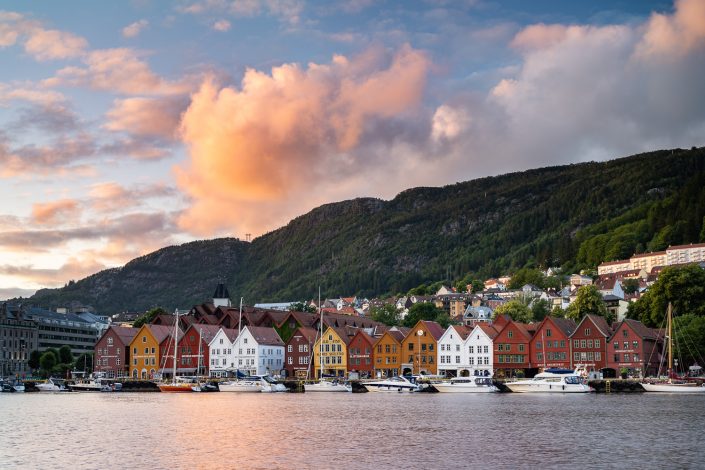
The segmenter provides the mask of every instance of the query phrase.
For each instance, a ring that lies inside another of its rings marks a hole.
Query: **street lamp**
[[[417,337],[418,347],[418,372],[420,376],[421,374],[421,347],[420,342],[421,336],[423,336],[424,332],[421,328],[416,332],[418,339]]]

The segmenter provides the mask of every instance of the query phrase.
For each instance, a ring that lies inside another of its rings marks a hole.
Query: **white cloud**
[[[231,29],[231,23],[226,20],[222,19],[215,22],[212,27],[215,30],[221,32],[225,32]]]
[[[126,38],[132,38],[136,37],[144,30],[148,27],[149,23],[146,19],[142,19],[127,26],[122,29],[122,35]]]

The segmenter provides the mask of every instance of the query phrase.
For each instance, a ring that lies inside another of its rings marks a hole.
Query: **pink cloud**
[[[52,224],[59,222],[65,223],[70,220],[76,220],[80,215],[80,210],[78,201],[71,199],[64,199],[45,203],[34,203],[32,209],[32,218],[35,223],[43,225]]]
[[[226,20],[222,19],[213,23],[213,24],[212,28],[217,31],[221,32],[225,32],[231,29],[231,23]]]
[[[405,45],[391,58],[377,52],[364,54],[353,59],[336,56],[330,64],[309,64],[306,69],[292,63],[276,67],[268,74],[250,69],[245,73],[240,89],[229,87],[221,88],[208,80],[194,96],[182,120],[182,139],[190,146],[190,166],[175,169],[179,186],[194,199],[194,205],[180,220],[182,227],[199,232],[236,226],[248,211],[261,213],[260,220],[264,220],[259,203],[276,201],[281,204],[286,197],[295,201],[323,176],[329,167],[339,166],[353,158],[354,151],[373,122],[396,119],[419,105],[430,63],[422,52]],[[290,215],[297,205],[294,201],[286,210]],[[229,204],[233,210],[222,211]]]
[[[136,135],[158,136],[167,139],[173,139],[179,125],[181,114],[187,107],[188,101],[187,97],[176,96],[161,98],[143,98],[139,97],[115,100],[112,109],[106,113],[108,120],[104,127],[112,131],[127,132]]]
[[[648,56],[666,56],[670,54],[681,56],[688,53],[698,47],[702,47],[705,42],[705,2],[698,0],[677,0],[675,4],[675,11],[673,15],[669,15],[657,13],[652,14],[647,25],[642,39],[637,48],[636,55],[641,57]]]
[[[30,33],[29,38],[25,44],[25,50],[36,59],[41,61],[59,59],[64,59],[78,57],[83,55],[88,45],[87,41],[83,38],[70,33],[56,30],[50,30],[36,29]]]
[[[127,26],[122,29],[122,35],[126,38],[132,38],[136,37],[144,30],[148,27],[149,23],[146,19],[142,19]]]

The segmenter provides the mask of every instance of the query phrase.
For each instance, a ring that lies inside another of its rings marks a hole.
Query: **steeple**
[[[213,295],[213,303],[215,307],[225,306],[226,307],[230,307],[231,305],[229,292],[226,286],[222,282],[218,284],[214,294]]]

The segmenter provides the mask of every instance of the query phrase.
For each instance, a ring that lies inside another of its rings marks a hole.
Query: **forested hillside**
[[[525,266],[562,266],[569,270],[594,267],[601,262],[628,257],[634,253],[664,249],[669,245],[705,240],[705,149],[656,151],[601,163],[588,163],[546,168],[475,180],[437,188],[414,188],[403,192],[390,201],[360,199],[324,205],[291,221],[288,225],[246,243],[231,239],[218,239],[166,248],[128,263],[125,267],[104,271],[62,289],[39,291],[32,300],[48,306],[77,299],[108,313],[128,309],[144,309],[152,306],[185,307],[208,298],[219,278],[225,281],[234,297],[244,296],[248,303],[312,298],[321,284],[325,296],[361,294],[367,296],[403,292],[423,282],[444,279],[452,282],[469,274],[481,278],[512,271]]]

